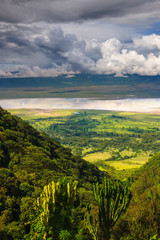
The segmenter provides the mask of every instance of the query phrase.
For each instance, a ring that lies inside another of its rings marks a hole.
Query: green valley
[[[159,151],[160,147],[160,117],[158,114],[140,113],[106,111],[86,110],[38,110],[20,109],[18,110],[10,110],[10,112],[26,120],[39,131],[44,132],[57,139],[63,145],[72,149],[73,154],[78,155],[82,157],[89,162],[94,163],[101,170],[109,171],[114,175],[119,176],[122,181],[125,177],[130,175],[134,171],[148,161],[148,158]]]
[[[160,215],[160,183],[159,179],[160,171],[160,153],[156,153],[147,162],[148,157],[158,151],[159,141],[159,116],[142,114],[95,111],[58,110],[54,111],[30,110],[13,110],[14,114],[21,116],[34,125],[39,126],[40,132],[33,128],[30,124],[0,108],[0,236],[6,240],[55,240],[150,240],[159,240],[160,234]],[[44,133],[45,128],[50,135],[54,135],[66,145],[65,141],[70,140],[68,145],[75,151],[76,155],[72,153],[70,148],[63,147],[57,140]],[[78,153],[92,159],[88,162],[79,157]],[[114,169],[118,166],[123,165],[122,169],[126,169],[126,173]],[[139,168],[133,173],[136,164]],[[114,168],[110,164],[115,163]],[[129,170],[129,160],[131,165]],[[118,178],[124,181],[117,180]]]

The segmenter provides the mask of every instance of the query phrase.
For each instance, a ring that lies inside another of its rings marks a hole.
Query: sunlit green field
[[[80,110],[49,110],[33,109],[35,110],[27,109],[18,109],[16,110],[10,110],[11,113],[16,115],[27,121],[40,131],[42,131],[57,139],[65,146],[71,148],[74,154],[82,156],[86,160],[98,166],[102,170],[108,171],[108,166],[110,166],[114,173],[118,174],[123,173],[124,177],[130,172],[131,173],[146,163],[149,157],[155,153],[160,151],[160,114],[137,113],[117,112],[110,111]]]

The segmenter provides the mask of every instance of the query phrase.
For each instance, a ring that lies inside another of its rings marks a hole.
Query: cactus
[[[117,181],[112,181],[108,179],[104,179],[102,186],[99,185],[99,183],[93,184],[93,190],[95,198],[98,204],[99,212],[99,221],[100,227],[104,235],[104,240],[109,240],[110,238],[110,234],[111,230],[119,218],[121,214],[121,213],[125,211],[130,201],[131,197],[131,193],[130,193],[128,188],[127,187],[123,187],[121,183]]]

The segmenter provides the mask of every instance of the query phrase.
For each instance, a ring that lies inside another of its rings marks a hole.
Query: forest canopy
[[[160,236],[160,190],[159,186],[160,164],[160,154],[158,153],[151,158],[134,176],[123,183],[114,179],[106,172],[102,172],[94,165],[72,154],[70,149],[64,147],[56,140],[50,137],[44,133],[40,133],[26,122],[17,117],[12,115],[0,108],[0,234],[2,238],[8,240],[31,239],[47,239],[70,240],[74,239],[81,240],[103,239],[122,240],[135,240],[158,239]],[[106,218],[109,211],[113,214],[112,223],[106,225]],[[104,226],[110,226],[109,232],[104,231]],[[109,202],[113,204],[111,209]],[[113,215],[114,211],[118,215]],[[105,189],[109,190],[108,194]],[[56,219],[60,219],[59,223]]]

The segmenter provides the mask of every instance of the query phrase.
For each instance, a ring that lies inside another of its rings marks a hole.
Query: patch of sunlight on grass
[[[92,153],[85,156],[84,158],[86,161],[93,162],[100,160],[105,160],[111,157],[111,154],[108,152],[94,152],[96,153]]]
[[[123,157],[127,156],[131,156],[135,153],[131,150],[124,150],[120,152],[120,155]]]
[[[84,148],[83,147],[82,156],[87,154],[88,153],[93,151],[93,148]]]
[[[140,156],[133,158],[120,161],[107,161],[107,164],[113,167],[117,170],[123,170],[135,168],[138,168],[145,164],[148,160],[149,157],[145,156],[146,157],[142,156],[144,157],[141,156]]]

